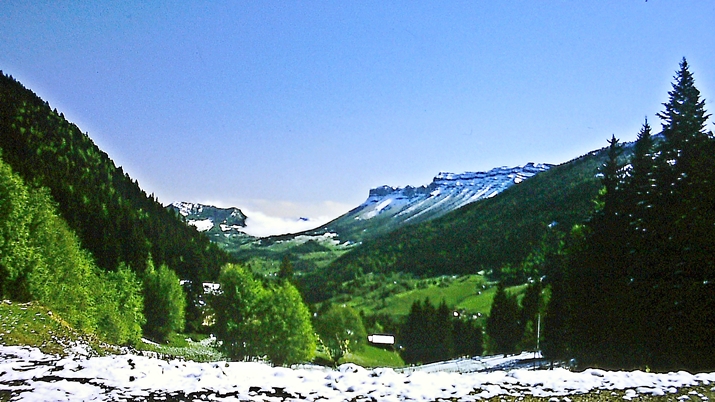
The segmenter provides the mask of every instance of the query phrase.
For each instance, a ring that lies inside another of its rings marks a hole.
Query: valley
[[[606,146],[559,165],[535,164],[496,168],[485,172],[439,173],[427,187],[374,187],[364,203],[321,227],[298,233],[259,238],[245,234],[251,218],[238,209],[180,202],[165,207],[145,191],[74,125],[11,77],[2,75],[0,187],[0,289],[5,330],[0,339],[2,396],[30,392],[75,396],[75,392],[124,398],[126,366],[133,372],[141,359],[142,371],[129,374],[128,381],[140,383],[150,376],[172,381],[192,376],[198,380],[180,389],[143,387],[146,397],[228,396],[309,399],[351,394],[356,399],[383,397],[430,400],[524,395],[524,389],[540,389],[545,380],[521,370],[518,356],[491,367],[495,355],[522,356],[525,350],[571,370],[551,370],[571,385],[555,390],[551,385],[531,396],[538,398],[618,390],[614,395],[628,399],[642,395],[666,397],[688,387],[708,399],[709,373],[671,381],[669,374],[647,375],[652,369],[661,373],[706,372],[712,368],[713,312],[712,189],[715,136],[704,128],[707,117],[684,58],[664,113],[663,132],[653,134],[646,120],[635,143],[622,143],[613,135]],[[487,384],[487,388],[463,386],[446,387],[439,377],[461,363],[486,376],[498,371],[504,382],[465,373],[448,381]],[[268,378],[292,376],[309,383],[315,372],[336,384],[277,387]],[[229,382],[223,366],[237,376],[254,369],[264,371],[247,390]],[[441,367],[428,378],[437,388],[408,385],[434,367]],[[368,343],[368,334],[384,334],[394,342],[384,347]],[[574,377],[574,371],[608,380],[580,388],[583,377]],[[93,365],[112,367],[106,378],[89,368]],[[620,381],[631,383],[633,372],[639,385],[612,386]],[[687,91],[686,108],[675,95]],[[387,383],[368,380],[388,375]],[[217,387],[205,386],[213,378],[220,383]],[[55,388],[58,379],[70,388]]]

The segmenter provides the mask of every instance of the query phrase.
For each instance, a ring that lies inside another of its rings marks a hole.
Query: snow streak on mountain
[[[371,219],[382,214],[388,214],[401,222],[408,223],[418,220],[422,221],[432,219],[475,201],[485,198],[493,197],[507,188],[551,167],[551,165],[530,163],[526,165],[511,168],[503,167],[495,168],[487,172],[470,172],[458,174],[442,172],[437,175],[429,186],[396,188],[384,186],[371,190],[368,199],[361,205],[347,214],[352,218],[358,220]]]

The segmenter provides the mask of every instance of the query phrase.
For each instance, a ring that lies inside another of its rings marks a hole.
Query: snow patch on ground
[[[389,368],[366,369],[352,364],[341,365],[338,370],[309,365],[292,369],[272,367],[263,363],[231,362],[200,363],[177,360],[164,360],[131,354],[96,357],[73,355],[66,357],[44,354],[34,347],[0,346],[0,391],[11,392],[13,400],[35,401],[46,400],[117,400],[145,398],[162,399],[168,397],[189,399],[288,400],[316,400],[347,401],[366,397],[382,401],[432,401],[442,399],[473,401],[500,395],[530,395],[546,397],[585,393],[595,390],[622,390],[629,399],[644,395],[663,395],[676,392],[681,387],[715,383],[715,373],[692,374],[685,372],[659,374],[636,371],[608,371],[592,369],[577,373],[561,368],[550,370],[530,370],[524,367],[534,356],[530,353],[507,358],[497,357],[470,359],[441,363],[447,366],[472,361],[484,371],[467,373],[449,372],[437,369],[439,365],[429,365],[397,371]],[[512,370],[497,369],[501,367],[520,367]]]

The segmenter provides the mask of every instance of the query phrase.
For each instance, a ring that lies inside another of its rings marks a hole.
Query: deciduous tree
[[[316,330],[323,344],[329,353],[334,364],[337,365],[338,361],[346,354],[351,352],[360,350],[365,345],[367,338],[367,334],[362,319],[358,313],[350,307],[342,305],[332,305],[323,312],[319,312],[314,321]]]
[[[182,331],[184,327],[184,317],[186,298],[178,276],[163,263],[156,270],[151,257],[147,262],[147,268],[143,276],[144,314],[146,321],[144,328],[148,335],[160,341],[166,340],[169,334]]]

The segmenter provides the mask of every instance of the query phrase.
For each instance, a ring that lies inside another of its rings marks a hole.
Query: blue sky
[[[300,215],[314,219],[308,226],[334,218],[364,201],[370,188],[385,184],[395,186],[428,184],[439,171],[478,171],[533,162],[561,163],[605,145],[612,134],[624,140],[633,140],[646,115],[654,127],[680,60],[686,57],[710,112],[715,89],[715,1],[664,0],[560,1],[376,1],[44,2],[10,1],[0,2],[0,68],[26,85],[86,132],[149,193],[155,193],[161,202],[190,201],[241,207],[266,234],[308,228],[289,225]]]

